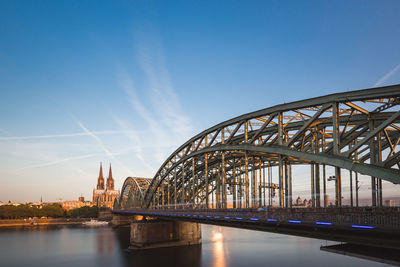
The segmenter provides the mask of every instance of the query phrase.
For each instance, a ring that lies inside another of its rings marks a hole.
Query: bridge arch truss
[[[147,190],[150,184],[152,179],[148,178],[132,177],[127,177],[124,182],[119,199],[115,201],[114,205],[114,209],[131,209],[138,208],[142,207],[146,190]]]
[[[400,183],[399,161],[400,155],[400,85],[390,86],[339,93],[275,106],[246,114],[218,124],[204,131],[187,141],[169,156],[159,169],[146,190],[134,190],[129,187],[134,185],[133,181],[125,182],[120,201],[121,206],[134,205],[144,208],[170,207],[177,208],[184,206],[215,208],[248,208],[270,204],[275,190],[278,190],[279,207],[292,207],[292,165],[310,165],[312,203],[316,207],[328,205],[321,197],[325,195],[322,184],[326,183],[325,166],[334,167],[335,193],[335,202],[337,206],[342,206],[342,171],[347,170],[356,176],[358,173],[371,176],[371,197],[373,206],[382,206],[382,180],[396,184]],[[278,182],[273,183],[272,168],[278,169]],[[232,194],[232,205],[228,206],[227,195]],[[134,200],[128,193],[133,191],[138,199]]]

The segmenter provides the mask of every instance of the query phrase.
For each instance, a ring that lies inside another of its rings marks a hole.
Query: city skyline
[[[327,94],[400,83],[400,52],[397,45],[400,40],[400,30],[397,13],[400,3],[396,1],[373,2],[357,1],[338,1],[334,5],[327,1],[287,2],[282,5],[272,2],[254,2],[250,4],[235,2],[202,3],[184,2],[118,2],[114,4],[99,3],[95,7],[89,3],[46,2],[6,1],[0,3],[1,12],[0,73],[1,94],[0,103],[0,201],[33,202],[43,197],[46,202],[59,199],[77,199],[82,193],[86,199],[91,199],[91,191],[96,185],[99,163],[112,163],[116,189],[120,189],[125,178],[131,176],[151,178],[168,155],[192,136],[222,121],[256,110],[280,104]]]

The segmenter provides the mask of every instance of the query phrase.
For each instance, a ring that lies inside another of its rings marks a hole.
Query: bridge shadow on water
[[[165,265],[177,267],[184,266],[192,266],[194,267],[201,266],[201,253],[202,245],[182,246],[178,247],[160,248],[134,251],[128,249],[130,241],[130,227],[122,227],[120,228],[115,228],[114,231],[120,247],[123,251],[121,254],[122,258],[121,261],[121,266],[165,266]]]

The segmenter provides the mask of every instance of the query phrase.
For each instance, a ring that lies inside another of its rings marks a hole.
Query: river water
[[[218,267],[231,266],[243,266],[247,267],[262,266],[321,266],[325,267],[334,266],[358,266],[362,267],[375,266],[390,266],[385,264],[323,251],[320,251],[320,246],[335,243],[318,240],[271,233],[207,225],[202,225],[203,244],[198,246],[184,247],[164,248],[142,251],[131,251],[127,250],[129,243],[129,228],[115,229],[107,226],[91,228],[82,226],[46,226],[24,227],[0,228],[0,266],[82,266],[86,267],[95,266],[130,266],[134,267],[141,266],[149,267],[154,266],[214,266]]]

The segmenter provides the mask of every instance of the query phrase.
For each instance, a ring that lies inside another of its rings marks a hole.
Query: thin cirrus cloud
[[[399,64],[390,71],[386,74],[374,84],[374,88],[375,87],[382,85],[384,83],[393,76],[396,72],[400,70],[400,64]]]
[[[167,67],[166,66],[164,54],[157,38],[152,38],[153,42],[159,44],[151,47],[142,41],[138,46],[137,53],[138,61],[143,71],[146,75],[150,90],[152,94],[151,100],[153,104],[153,108],[157,109],[159,117],[160,117],[163,123],[167,127],[178,136],[183,138],[187,138],[188,134],[192,132],[192,126],[188,117],[184,115],[179,99],[170,81]]]
[[[122,166],[124,168],[130,173],[133,173],[133,171],[122,163],[122,162],[115,157],[115,154],[114,154],[108,149],[100,138],[83,125],[80,121],[75,119],[75,121],[81,129],[96,141],[108,157],[118,164]]]
[[[41,139],[62,138],[71,137],[90,136],[90,134],[86,132],[82,132],[84,133],[76,133],[64,134],[48,135],[28,136],[16,136],[0,137],[0,141],[15,141],[24,140]],[[128,134],[131,132],[123,131],[115,131],[109,130],[111,131],[98,131],[90,132],[96,135],[104,135],[123,134]]]
[[[18,170],[32,169],[34,168],[45,167],[58,164],[69,161],[83,159],[98,156],[105,154],[103,153],[94,153],[92,154],[82,155],[74,157],[69,157],[61,159],[48,162],[45,163],[32,165],[24,167]]]
[[[143,119],[145,124],[142,128],[147,128],[152,136],[152,144],[153,154],[156,158],[157,163],[164,161],[168,153],[186,140],[193,132],[193,126],[189,117],[183,112],[179,98],[174,89],[169,78],[168,70],[166,66],[165,59],[161,44],[155,31],[151,29],[145,33],[136,33],[137,46],[135,51],[135,55],[139,66],[144,75],[145,81],[141,87],[135,86],[134,79],[124,68],[120,68],[116,75],[120,86],[127,95],[132,108],[136,111],[137,115]],[[140,135],[139,138],[146,139],[149,137]],[[147,107],[142,103],[150,103]]]
[[[116,116],[114,116],[114,120],[118,126],[122,129],[123,132],[125,132],[126,137],[133,143],[136,148],[135,151],[135,156],[139,159],[142,164],[142,166],[146,167],[149,170],[154,171],[153,167],[149,164],[147,160],[145,160],[143,153],[144,148],[141,140],[139,135],[134,131],[128,129],[133,129],[133,125],[128,121],[123,120]]]
[[[104,151],[99,153],[94,153],[64,158],[46,162],[38,164],[35,164],[21,168],[16,171],[19,171],[27,169],[31,169],[55,165],[66,162],[95,157],[104,155]],[[113,156],[121,155],[136,149],[136,147],[129,147],[127,148],[122,150],[118,152],[112,153],[110,154]],[[80,171],[82,170],[75,168],[75,170]]]
[[[153,154],[158,162],[162,161],[165,156],[165,152],[162,148],[169,141],[167,133],[169,130],[164,127],[157,121],[146,107],[142,104],[135,91],[132,80],[126,72],[125,70],[121,70],[118,74],[118,79],[121,86],[124,91],[128,96],[129,101],[132,107],[137,113],[145,122],[148,130],[152,137],[153,150],[154,148]],[[142,139],[147,139],[145,135]]]

